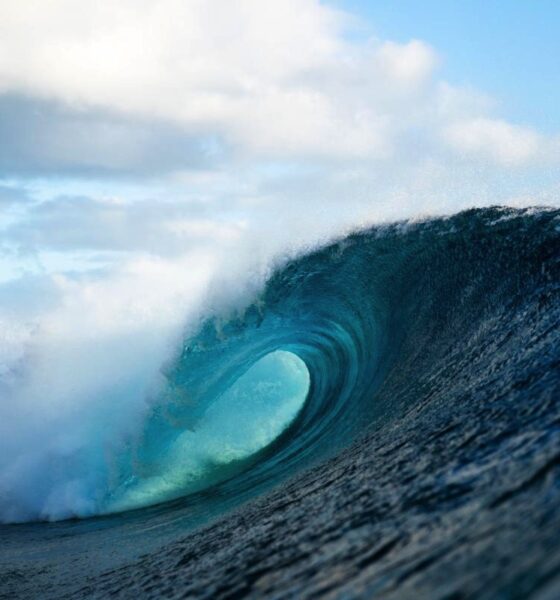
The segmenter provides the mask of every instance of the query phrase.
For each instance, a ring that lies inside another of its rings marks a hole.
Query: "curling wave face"
[[[204,489],[226,479],[230,496],[282,479],[318,459],[334,454],[372,426],[378,427],[404,410],[418,409],[396,393],[388,400],[375,395],[390,373],[404,386],[413,386],[420,373],[438,364],[441,375],[433,382],[434,387],[444,385],[445,373],[455,371],[454,354],[466,351],[462,344],[477,332],[482,340],[496,321],[507,320],[525,301],[539,279],[550,283],[558,240],[558,216],[555,212],[520,213],[501,210],[470,211],[448,219],[382,227],[347,237],[320,251],[292,262],[272,277],[261,296],[237,318],[208,321],[197,336],[188,340],[180,353],[165,369],[166,384],[136,445],[101,505],[104,512],[157,503]],[[500,352],[489,360],[500,361]]]

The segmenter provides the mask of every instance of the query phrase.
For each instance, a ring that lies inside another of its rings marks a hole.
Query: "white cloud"
[[[507,166],[513,166],[527,163],[536,157],[542,143],[538,134],[529,128],[512,125],[502,120],[485,118],[476,118],[451,124],[444,132],[445,139],[457,151],[466,155],[497,162]]]
[[[495,119],[481,94],[455,88],[436,79],[439,56],[426,42],[415,40],[403,43],[374,39],[352,41],[344,34],[351,25],[350,17],[315,0],[156,0],[101,0],[94,2],[23,0],[0,3],[0,98],[29,98],[37,104],[18,116],[10,106],[0,106],[0,132],[13,138],[15,147],[4,157],[0,151],[0,171],[23,172],[24,168],[55,172],[60,170],[106,174],[122,172],[149,173],[180,170],[183,155],[185,167],[203,168],[226,152],[237,157],[282,160],[314,159],[375,161],[410,154],[414,146],[416,157],[445,150],[510,167],[531,159],[542,140],[530,130]],[[34,146],[26,124],[32,121]],[[37,106],[46,116],[38,120]]]
[[[317,126],[327,123],[335,110],[326,97],[295,82],[306,70],[321,69],[335,61],[340,40],[336,32],[340,22],[335,13],[312,0],[269,2],[246,0],[242,2],[161,0],[157,2],[134,1],[81,3],[65,0],[55,0],[47,5],[37,0],[24,0],[17,3],[3,3],[0,9],[0,89],[64,102],[79,108],[102,108],[142,117],[176,121],[192,131],[213,129],[241,143],[256,144],[265,134],[255,135],[254,128],[269,128],[267,137],[281,147],[286,140],[309,144],[316,139]],[[284,128],[278,128],[277,119],[284,119]]]
[[[402,44],[370,40],[366,43],[348,43],[343,34],[347,21],[346,16],[314,0],[249,0],[233,3],[224,0],[139,2],[132,0],[81,3],[70,0],[54,0],[46,4],[38,0],[23,0],[0,5],[0,92],[20,94],[60,103],[79,112],[104,110],[130,117],[174,122],[190,135],[218,135],[241,151],[282,157],[307,155],[349,158],[385,156],[393,143],[394,123],[407,115],[400,110],[404,94],[406,105],[414,105],[424,85],[429,84],[438,59],[432,49],[420,40]],[[98,127],[95,131],[98,147],[111,146]],[[119,138],[121,152],[116,161],[125,159],[132,150]],[[66,130],[61,142],[73,149],[73,132]],[[112,123],[112,136],[121,131]],[[139,145],[138,131],[131,144]]]
[[[437,65],[438,59],[433,49],[423,42],[418,40],[413,40],[406,44],[399,44],[392,42],[386,42],[382,44],[378,51],[377,58],[379,63],[385,71],[388,78],[395,80],[405,86],[415,86],[424,82],[428,79]]]

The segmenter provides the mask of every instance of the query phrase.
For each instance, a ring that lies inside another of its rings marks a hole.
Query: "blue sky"
[[[360,16],[377,36],[403,42],[411,38],[420,38],[432,44],[443,57],[442,73],[452,83],[471,85],[487,92],[500,102],[502,114],[509,118],[548,130],[560,130],[560,3],[554,0],[521,1],[491,0],[394,0],[388,1],[340,0],[336,5]]]

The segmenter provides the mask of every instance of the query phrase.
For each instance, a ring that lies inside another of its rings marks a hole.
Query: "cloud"
[[[96,109],[80,110],[49,100],[38,100],[12,94],[0,95],[0,139],[5,141],[0,147],[0,176],[13,176],[78,175],[83,177],[92,176],[120,176],[125,175],[139,177],[152,176],[178,169],[200,169],[221,164],[227,149],[223,145],[220,150],[210,136],[188,135],[168,123],[129,118],[124,115],[111,114]]]
[[[4,206],[5,207],[15,204],[26,203],[30,201],[30,197],[25,189],[14,186],[4,185],[0,185],[0,207]]]
[[[190,133],[213,131],[225,134],[237,142],[251,147],[267,136],[276,148],[293,139],[316,146],[316,129],[326,125],[333,109],[327,98],[295,81],[307,71],[327,68],[337,56],[339,20],[334,12],[311,0],[264,3],[252,0],[237,3],[164,0],[157,2],[120,1],[79,4],[65,0],[56,0],[47,6],[35,0],[25,0],[19,4],[2,5],[0,23],[0,91],[18,93],[60,102],[76,108],[114,111],[125,115],[180,123]],[[284,118],[284,134],[273,119]],[[255,121],[257,131],[268,128],[262,135],[255,135]]]
[[[414,87],[428,80],[438,63],[438,58],[434,50],[425,43],[418,40],[413,40],[406,44],[399,44],[392,42],[386,42],[382,44],[377,53],[377,60],[386,73],[388,79],[395,81],[406,87]]]
[[[536,157],[542,145],[541,137],[532,130],[526,127],[515,126],[500,119],[476,118],[451,124],[444,132],[445,139],[453,148],[467,156],[472,156],[491,161],[507,166],[513,166],[525,164]]]
[[[148,201],[132,203],[111,198],[99,198],[68,196],[60,196],[38,204],[24,217],[5,229],[3,233],[3,240],[17,249],[20,254],[50,251],[59,252],[93,251],[104,252],[142,252],[162,256],[183,253],[192,247],[215,243],[220,239],[234,239],[242,225],[234,220],[222,220],[215,215],[215,207],[198,202]]]
[[[436,78],[439,56],[426,42],[415,40],[403,44],[372,38],[356,41],[346,35],[352,23],[347,15],[315,0],[245,0],[234,3],[221,0],[174,0],[79,3],[68,0],[25,0],[0,5],[0,95],[0,133],[11,142],[0,153],[0,173],[67,172],[104,176],[122,173],[162,174],[184,168],[208,168],[221,159],[382,161],[408,152],[411,136],[420,155],[440,142],[439,130],[445,130],[448,150],[479,156],[503,165],[518,164],[530,156],[528,146],[539,145],[539,138],[508,124],[490,120],[485,108],[472,114],[472,94],[444,86]],[[498,148],[506,137],[514,140],[517,150],[505,151]],[[468,113],[456,114],[468,104]]]

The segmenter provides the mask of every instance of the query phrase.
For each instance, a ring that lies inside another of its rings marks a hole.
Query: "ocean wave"
[[[52,469],[60,471],[69,465],[94,472],[85,485],[74,473],[57,494],[49,490],[48,500],[34,512],[17,512],[18,497],[5,484],[0,501],[0,512],[6,521],[102,514],[162,503],[198,493],[226,489],[229,498],[246,497],[344,449],[371,428],[381,428],[409,411],[421,411],[424,404],[448,388],[456,390],[444,400],[449,403],[467,402],[470,387],[483,381],[493,396],[510,393],[511,382],[493,377],[513,357],[520,366],[537,359],[549,370],[552,350],[547,348],[548,364],[531,346],[511,348],[512,330],[535,326],[535,318],[555,328],[558,306],[550,300],[558,291],[559,211],[491,208],[467,211],[451,217],[375,227],[341,238],[328,246],[288,262],[272,275],[259,295],[235,314],[213,316],[185,340],[163,367],[147,408],[126,437],[107,442],[93,460],[84,460],[83,447],[63,449],[63,461],[52,460]],[[550,396],[559,379],[551,376],[535,401]]]

